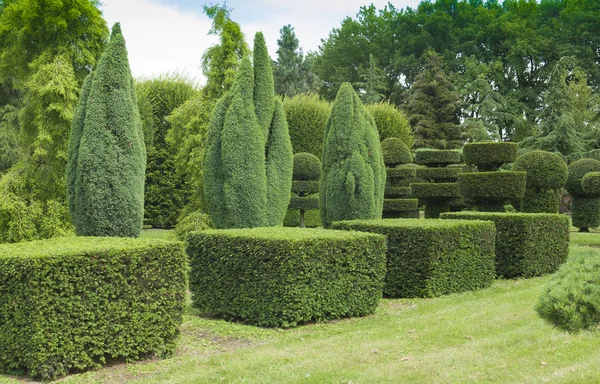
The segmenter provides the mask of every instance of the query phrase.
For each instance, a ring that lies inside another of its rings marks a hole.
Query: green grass
[[[383,300],[374,316],[308,325],[289,330],[265,329],[200,317],[190,306],[181,329],[182,334],[176,356],[170,359],[115,365],[98,370],[70,376],[60,380],[66,383],[213,383],[502,383],[600,383],[600,334],[587,332],[571,335],[557,331],[538,317],[533,308],[549,276],[524,280],[499,280],[489,289],[431,299]],[[600,233],[579,234],[573,232],[571,254],[600,252]],[[16,377],[0,376],[0,382],[19,383]]]

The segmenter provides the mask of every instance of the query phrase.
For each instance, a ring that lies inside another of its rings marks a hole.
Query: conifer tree
[[[320,199],[319,204],[321,220],[325,227],[329,227],[333,221],[355,219],[361,219],[382,218],[382,213],[384,196],[386,173],[377,130],[372,116],[366,111],[359,98],[349,83],[344,83],[338,92],[326,127],[322,160],[323,168],[320,185]]]
[[[386,75],[384,71],[378,67],[373,55],[369,53],[369,67],[366,69],[361,68],[360,78],[364,81],[356,82],[355,85],[363,91],[360,94],[361,100],[366,104],[372,104],[379,103],[384,97],[384,95],[378,91],[383,91],[387,89],[386,80]]]
[[[130,71],[125,44],[119,22],[113,26],[109,44],[99,61],[96,71],[86,80],[72,126],[67,173],[69,206],[77,234],[84,236],[110,236],[137,237],[141,232],[144,208],[144,178],[146,159],[146,153],[133,80]]]
[[[426,62],[424,70],[416,78],[411,88],[405,108],[406,113],[415,134],[415,148],[456,149],[462,146],[462,136],[459,121],[459,97],[448,77],[444,72],[440,58],[434,51],[430,50],[424,53]]]

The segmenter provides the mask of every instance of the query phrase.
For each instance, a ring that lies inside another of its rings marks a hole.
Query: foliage
[[[384,201],[384,212],[385,218],[392,218],[390,214],[392,212],[397,213],[402,213],[397,216],[399,217],[413,217],[409,215],[414,211],[418,211],[418,199],[414,198],[385,198]]]
[[[180,240],[185,241],[187,237],[190,233],[208,229],[212,228],[211,227],[210,217],[206,214],[196,210],[186,215],[179,220],[174,230],[176,237]]]
[[[571,163],[568,167],[568,177],[566,182],[565,187],[573,196],[588,196],[585,192],[582,187],[582,180],[585,175],[590,172],[596,172],[600,171],[600,161],[593,159],[581,159]]]
[[[456,182],[459,174],[462,173],[462,169],[458,167],[428,168],[425,167],[421,168],[416,168],[416,177],[426,180],[430,182],[436,182],[440,183],[447,182]]]
[[[401,110],[388,102],[383,102],[375,104],[371,104],[364,106],[373,117],[375,121],[379,135],[380,141],[394,137],[400,139],[410,150],[413,146],[414,140],[410,124]]]
[[[334,221],[349,219],[358,219],[381,218],[383,204],[386,174],[378,136],[373,118],[365,109],[360,100],[349,84],[344,84],[340,89],[333,106],[331,115],[326,125],[323,155],[322,175],[320,185],[319,204],[322,224],[327,227]]]
[[[331,105],[316,95],[302,94],[298,94],[290,98],[288,97],[284,98],[283,103],[294,153],[307,152],[320,157],[323,152],[323,144],[326,124],[331,111]]]
[[[384,160],[385,165],[389,167],[393,167],[400,164],[411,163],[413,159],[411,153],[409,149],[403,141],[398,138],[392,137],[386,139],[381,142],[381,148]]]
[[[517,157],[518,144],[505,142],[479,142],[477,143],[468,143],[464,145],[463,150],[464,162],[468,165],[475,165],[479,171],[495,171],[503,164],[515,161]]]
[[[319,209],[318,202],[318,196],[310,196],[319,193],[319,181],[321,174],[321,163],[318,157],[309,153],[298,153],[293,156],[292,196],[289,205],[288,210],[299,210],[299,227],[305,228],[305,215],[306,211]]]
[[[150,356],[167,356],[173,353],[183,314],[187,284],[187,260],[181,243],[156,240],[144,240],[78,237],[45,240],[0,246],[0,279],[3,283],[0,289],[0,370],[17,374],[27,373],[33,377],[48,380],[75,371],[99,367],[111,359],[125,359],[129,361]]]
[[[493,223],[487,222],[471,222],[456,220],[449,221],[433,220],[401,219],[403,220],[359,220],[334,223],[332,228],[376,233],[386,235],[388,248],[387,255],[387,269],[383,294],[389,297],[434,297],[446,294],[484,288],[491,285],[495,277],[494,262],[494,245],[496,234]]]
[[[572,225],[580,229],[580,232],[588,232],[590,228],[595,228],[600,227],[600,198],[596,197],[590,197],[577,195],[573,195],[571,216],[572,220]]]
[[[445,198],[455,198],[461,196],[460,193],[459,187],[457,183],[415,183],[411,184],[412,192],[412,196],[428,200],[442,200]]]
[[[376,61],[373,55],[369,53],[369,65],[367,69],[361,68],[359,70],[359,75],[362,81],[354,83],[354,86],[358,88],[359,95],[363,103],[368,104],[375,104],[380,102],[384,97],[384,95],[378,91],[383,91],[387,88],[385,72],[381,69],[377,67]]]
[[[130,73],[125,43],[120,26],[117,22],[113,27],[110,42],[95,71],[85,83],[73,123],[71,134],[67,172],[68,195],[70,212],[78,235],[137,237],[141,232],[144,210],[144,179],[146,164],[146,154],[133,79]]]
[[[19,123],[19,116],[18,109],[6,99],[7,104],[3,105],[0,105],[0,174],[1,174],[8,170],[20,160],[22,156],[22,151],[18,141],[18,137],[20,128]],[[0,95],[1,98],[5,95]],[[0,89],[2,86],[0,83]]]
[[[507,278],[537,276],[555,272],[563,262],[567,259],[569,250],[569,220],[566,215],[539,213],[456,212],[442,214],[441,219],[486,220],[494,221],[496,228],[496,270],[497,276]]]
[[[401,167],[389,168],[386,169],[387,176],[387,180],[393,180],[413,178],[416,176],[416,172],[418,168],[407,167],[399,166]]]
[[[461,154],[459,151],[451,150],[420,149],[419,149],[415,153],[415,162],[418,164],[433,167],[443,167],[452,164],[457,164],[461,162]]]
[[[477,201],[479,210],[496,209],[497,205],[512,199],[521,199],[525,193],[527,177],[527,173],[522,171],[500,171],[496,172],[461,173],[458,177],[458,182],[461,194],[466,197]]]
[[[321,320],[352,316],[363,316],[374,312],[380,299],[385,273],[385,241],[383,236],[354,232],[288,228],[251,228],[253,229],[213,230],[192,233],[188,238],[188,252],[191,267],[190,284],[194,305],[203,313],[214,313],[260,326],[288,327],[314,320]]]
[[[293,157],[293,180],[296,181],[315,180],[319,180],[321,173],[321,163],[318,157],[312,154],[308,153],[296,153]]]
[[[547,189],[539,191],[530,189],[526,189],[524,196],[521,200],[520,211],[524,213],[559,213],[561,194],[561,190],[557,189]]]
[[[586,173],[582,179],[581,184],[583,189],[587,196],[594,197],[600,197],[600,172],[596,171],[597,172],[592,172]]]

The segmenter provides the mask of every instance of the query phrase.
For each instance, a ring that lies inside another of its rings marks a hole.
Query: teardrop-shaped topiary
[[[393,167],[401,164],[410,163],[413,161],[411,153],[409,149],[403,141],[397,138],[393,137],[385,139],[381,143],[381,148],[384,160],[385,165],[389,167]]]

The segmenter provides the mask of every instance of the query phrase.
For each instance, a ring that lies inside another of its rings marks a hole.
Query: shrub
[[[290,136],[294,153],[308,152],[319,157],[322,155],[326,123],[331,111],[331,105],[328,101],[323,100],[317,95],[300,94],[292,97],[283,99],[283,105],[289,129]]]
[[[567,180],[568,174],[568,168],[560,154],[539,150],[535,150],[526,153],[517,158],[513,165],[512,171],[523,171],[527,172],[527,188],[537,190],[556,189],[563,188]]]
[[[412,191],[410,187],[398,187],[386,186],[385,193],[386,198],[400,198],[409,197],[412,195]]]
[[[391,137],[386,139],[381,142],[381,148],[385,165],[388,167],[393,167],[400,164],[410,163],[413,161],[412,156],[408,147],[399,139],[395,137]]]
[[[381,141],[392,137],[400,139],[409,149],[413,147],[414,140],[411,127],[403,112],[393,105],[383,101],[382,103],[366,105],[365,107],[369,113],[373,116],[379,135]]]
[[[133,360],[153,356],[167,356],[173,353],[184,309],[187,284],[187,259],[181,243],[153,240],[73,237],[44,240],[0,246],[0,363],[0,371],[13,374],[27,373],[35,378],[52,379],[72,371],[98,367],[113,359]]]
[[[520,208],[523,213],[558,213],[560,204],[561,194],[560,190],[554,189],[549,189],[538,192],[528,189],[526,189],[524,196],[520,203]]]
[[[206,214],[200,211],[194,211],[180,218],[174,230],[176,237],[180,240],[184,241],[189,233],[203,230],[211,228],[210,217]]]
[[[400,199],[384,199],[384,211],[391,211],[398,212],[411,211],[418,210],[418,199],[404,198]]]
[[[589,251],[580,255],[572,256],[558,271],[550,280],[539,299],[535,309],[542,318],[559,329],[570,332],[577,332],[581,330],[596,330],[600,322],[600,275],[598,271],[600,267],[600,257],[596,251]]]
[[[572,206],[572,225],[579,228],[581,232],[587,232],[589,228],[594,228],[600,226],[600,198],[587,195],[582,186],[582,181],[585,175],[590,172],[596,172],[600,171],[600,161],[593,159],[580,159],[570,164],[568,168],[568,177],[565,187],[573,197]]]
[[[321,172],[321,164],[320,159],[316,156],[312,154],[308,153],[296,153],[293,157],[293,180],[297,181],[314,180],[319,180]]]
[[[387,236],[387,270],[383,293],[389,297],[434,297],[450,293],[479,289],[490,286],[494,279],[494,245],[496,233],[492,222],[425,220],[403,220],[360,220],[336,222],[331,226],[335,229],[353,230],[383,234]]]
[[[305,212],[304,217],[304,226],[307,228],[316,228],[322,226],[318,209],[316,210],[309,210]],[[293,209],[289,209],[286,214],[283,225],[286,227],[300,227],[300,215],[299,210]],[[318,196],[314,196],[317,200],[317,207],[318,205]]]
[[[458,184],[462,195],[473,200],[477,203],[477,208],[482,211],[504,211],[504,202],[511,199],[521,199],[525,193],[527,173],[525,172],[496,171],[498,172],[487,172],[463,173],[458,176]]]
[[[334,220],[380,218],[382,214],[386,174],[378,136],[373,119],[364,108],[358,96],[348,82],[340,87],[333,106],[332,112],[327,124],[324,147],[322,176],[320,184],[319,203],[322,224],[327,228]]]
[[[416,177],[419,178],[424,179],[430,182],[456,182],[459,174],[462,172],[462,169],[457,167],[446,167],[442,168],[420,168],[416,169]]]
[[[585,175],[590,172],[596,172],[600,171],[600,161],[593,159],[580,159],[570,164],[568,168],[568,177],[566,182],[565,187],[571,195],[576,196],[580,196],[587,197],[587,195],[583,189],[582,184],[582,180]]]
[[[424,149],[418,149],[415,153],[415,161],[417,164],[424,165],[432,167],[443,167],[452,164],[457,164],[461,162],[461,153],[456,150],[446,150]]]
[[[582,179],[581,184],[583,190],[587,196],[592,197],[600,197],[600,172],[590,172],[586,173]]]
[[[311,180],[292,180],[292,193],[304,196],[315,194],[319,192],[319,182]]]
[[[468,165],[476,165],[479,171],[495,171],[503,164],[513,162],[517,157],[518,143],[500,142],[476,142],[474,143],[468,143],[464,145],[463,150],[464,162]]]
[[[317,229],[283,228],[254,228],[233,230],[211,230],[191,234],[188,238],[188,253],[191,267],[190,284],[194,304],[201,312],[219,314],[228,318],[240,319],[254,325],[288,327],[314,320],[322,320],[352,316],[362,316],[374,312],[380,299],[385,273],[385,239],[381,236],[354,232],[350,233]]]
[[[320,177],[321,169],[321,162],[317,157],[309,153],[299,153],[293,156],[294,168],[292,186],[292,191],[295,195],[291,197],[288,210],[299,210],[298,222],[301,228],[305,228],[305,215],[306,211],[319,209],[318,200],[318,196],[310,196],[319,193],[319,182],[317,181]]]
[[[127,53],[119,22],[113,28],[110,41],[95,70],[85,81],[82,89],[78,106],[73,119],[68,155],[67,174],[67,194],[71,216],[78,235],[89,236],[115,236],[138,237],[142,229],[144,209],[144,184],[146,161],[146,154],[136,97],[127,57]]]
[[[569,221],[566,215],[553,214],[478,212],[454,212],[441,214],[441,219],[489,220],[495,223],[497,232],[496,245],[496,272],[498,276],[508,278],[537,276],[554,272],[567,259],[569,243]]]
[[[394,180],[412,178],[416,178],[416,168],[400,166],[400,167],[391,168],[387,168],[386,171],[387,176],[387,180]]]

